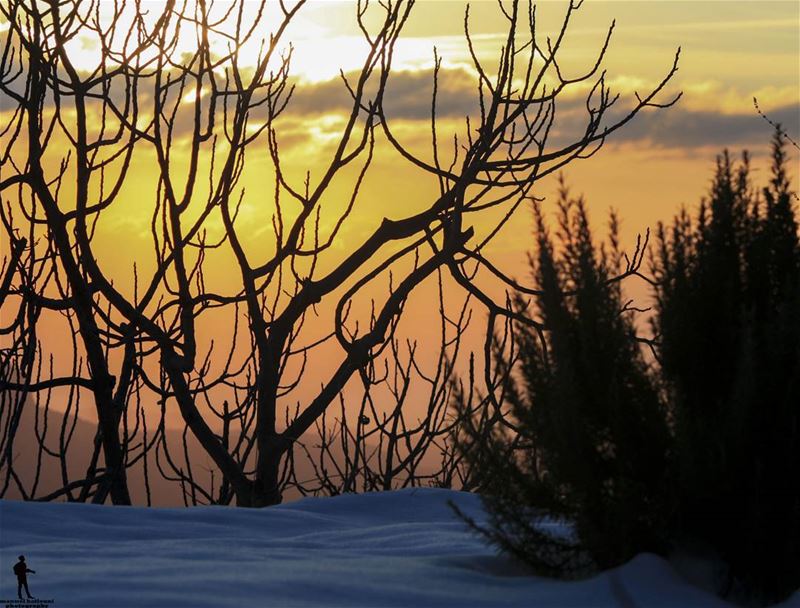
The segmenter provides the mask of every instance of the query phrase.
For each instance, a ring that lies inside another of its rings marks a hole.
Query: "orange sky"
[[[592,159],[571,165],[565,173],[575,191],[585,193],[595,214],[604,217],[610,205],[620,210],[628,236],[669,217],[680,204],[695,204],[710,180],[713,158],[724,146],[736,151],[746,147],[754,153],[756,166],[765,153],[771,128],[756,115],[752,99],[757,96],[763,109],[796,136],[800,127],[800,4],[792,1],[587,1],[573,22],[566,46],[567,68],[579,69],[590,63],[612,18],[618,21],[606,63],[610,84],[626,100],[659,80],[668,69],[676,48],[682,46],[681,65],[668,91],[684,91],[680,103],[667,111],[646,111]],[[343,124],[334,96],[345,94],[338,79],[338,70],[354,71],[363,57],[364,43],[356,27],[353,3],[316,0],[304,7],[287,35],[294,45],[292,72],[302,81],[283,123],[285,165],[298,176],[321,168]],[[461,71],[470,69],[463,31],[464,2],[460,0],[422,0],[417,3],[398,46],[390,91],[398,91],[396,100],[389,99],[390,119],[394,102],[395,123],[410,146],[428,147],[431,52],[435,45],[443,59],[444,82],[450,82],[450,100],[460,100],[441,121],[441,139],[463,129],[462,106],[474,103],[474,83]],[[390,151],[379,150],[378,160],[366,185],[364,199],[375,195],[379,200],[355,216],[347,229],[356,239],[377,219],[413,198],[423,204],[435,184]],[[147,238],[148,213],[137,213],[138,198],[131,194],[128,204],[118,204],[104,220],[109,242],[107,263],[115,267],[120,237],[137,249],[137,238]],[[501,42],[503,24],[493,1],[472,2],[472,23],[478,57],[491,63]],[[522,213],[510,226],[499,247],[506,253],[519,252],[529,226],[529,215]],[[560,21],[565,3],[556,0],[538,4],[542,31],[551,31]],[[70,50],[88,66],[97,52],[89,39],[75,41]],[[264,172],[257,159],[250,157],[253,170],[247,186],[264,188]],[[141,162],[131,193],[152,179],[147,163]],[[242,222],[253,221],[253,234],[263,229],[257,209],[243,215]],[[535,189],[538,196],[551,196],[555,186],[547,179]],[[127,248],[118,263],[126,266]]]
[[[601,235],[609,206],[620,210],[626,242],[660,220],[667,220],[681,204],[695,205],[709,184],[714,156],[725,146],[737,151],[746,147],[754,153],[757,179],[762,177],[770,127],[753,110],[753,96],[773,119],[782,121],[795,140],[800,134],[800,4],[794,1],[587,1],[575,19],[566,44],[564,69],[577,71],[591,64],[612,18],[618,21],[606,62],[610,84],[626,101],[658,82],[669,69],[677,46],[682,46],[680,68],[664,96],[685,93],[678,105],[666,110],[645,112],[591,159],[572,164],[565,173],[575,192],[585,194]],[[359,64],[364,46],[354,22],[354,3],[315,1],[304,8],[288,33],[295,47],[292,72],[300,83],[281,126],[283,162],[291,178],[297,180],[308,170],[314,183],[342,127],[340,69],[351,73]],[[447,133],[463,131],[463,111],[474,103],[475,89],[463,34],[464,1],[419,0],[398,45],[386,111],[402,141],[423,154],[429,149],[430,76],[434,45],[443,59],[440,138],[447,141]],[[396,217],[427,205],[436,193],[436,181],[408,164],[384,142],[379,142],[375,162],[364,184],[359,205],[323,265],[332,264],[365,237],[383,217]],[[152,208],[145,193],[156,191],[156,174],[151,155],[138,154],[120,200],[102,216],[95,244],[102,266],[127,292],[134,258],[146,268],[152,251],[149,230]],[[525,277],[525,256],[530,240],[531,212],[521,209],[490,249],[493,260],[513,275]],[[472,2],[472,29],[479,58],[492,63],[502,40],[502,24],[494,1]],[[253,253],[270,251],[270,216],[258,197],[246,197],[239,220]],[[250,155],[243,183],[251,193],[271,192],[272,174],[265,155]],[[410,301],[408,311],[416,329],[435,327],[430,302],[436,286],[430,283]],[[223,254],[209,265],[206,281],[222,291],[236,281]],[[78,38],[68,49],[80,66],[91,67],[99,51],[90,38]],[[539,2],[542,32],[550,31],[560,23],[564,2]],[[323,204],[336,208],[349,191],[353,175],[335,182]],[[533,192],[551,206],[555,183],[548,177]],[[570,120],[583,89],[566,100],[565,120]],[[314,369],[314,382],[325,378],[325,363]],[[0,120],[6,118],[6,100],[0,99]],[[175,166],[186,160],[178,147]],[[322,330],[310,323],[309,337]],[[67,199],[72,189],[67,184],[62,193]],[[793,177],[799,174],[795,157]]]

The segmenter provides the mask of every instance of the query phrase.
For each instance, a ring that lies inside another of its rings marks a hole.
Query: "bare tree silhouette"
[[[437,121],[437,97],[442,61],[436,57],[429,108],[432,153],[425,156],[405,144],[386,104],[396,43],[414,5],[413,0],[355,4],[355,18],[367,44],[361,70],[341,78],[351,100],[339,137],[316,180],[283,162],[280,127],[295,93],[287,31],[305,3],[188,3],[169,0],[156,8],[139,2],[10,0],[0,6],[8,27],[3,33],[0,78],[5,120],[0,139],[2,222],[10,246],[0,274],[0,300],[4,318],[0,371],[2,491],[14,487],[25,498],[132,502],[125,471],[141,464],[148,480],[148,454],[154,457],[159,473],[180,483],[190,501],[255,507],[279,503],[286,487],[326,492],[387,488],[405,484],[466,482],[449,442],[463,414],[447,412],[455,384],[453,370],[473,311],[488,312],[487,337],[500,319],[537,325],[510,306],[511,294],[532,294],[485,255],[487,245],[520,207],[531,202],[534,183],[568,164],[595,154],[609,137],[644,109],[670,106],[659,97],[677,69],[678,54],[662,81],[618,112],[602,66],[614,24],[584,74],[567,76],[559,60],[568,27],[581,2],[570,0],[560,29],[553,38],[537,34],[536,7],[515,1],[497,3],[508,32],[491,73],[474,52],[467,11],[463,24],[473,61],[476,112],[446,146]],[[439,194],[419,210],[391,209],[377,227],[339,253],[343,226],[364,205],[362,187],[379,145],[396,152],[422,175],[439,181]],[[99,251],[96,234],[110,210],[129,204],[134,190],[141,212],[150,215],[151,260],[134,262],[132,276],[121,278]],[[397,332],[409,295],[425,281],[438,281],[440,325],[437,356],[431,370],[420,367],[419,346]],[[81,402],[91,401],[97,428],[81,479],[71,479],[68,453]],[[571,140],[552,143],[558,102],[588,84],[585,123]],[[486,386],[471,408],[496,408],[482,419],[495,424],[500,416],[488,337],[483,374]],[[20,479],[14,451],[20,441],[39,445],[35,480]],[[253,247],[239,213],[244,206],[254,206],[272,238]],[[262,155],[270,162],[269,188],[247,191],[242,175]],[[37,486],[42,461],[54,461],[61,469],[62,487],[43,496]],[[185,426],[181,456],[167,443],[165,429],[170,411],[178,411]],[[82,65],[73,57],[75,47],[88,39],[101,51],[95,66]],[[322,362],[334,369],[311,396],[303,377]],[[304,453],[317,465],[317,480],[298,479],[293,462]],[[18,424],[26,407],[37,411],[34,437],[20,437]],[[61,401],[57,446],[47,430],[51,400]],[[226,264],[233,287],[205,279],[213,264]],[[407,415],[411,395],[424,394],[428,404],[417,422]],[[510,296],[497,300],[479,281],[484,275],[501,282]],[[189,445],[198,444],[209,458],[208,478],[191,459]],[[350,184],[338,207],[325,207],[335,182]],[[440,449],[442,465],[424,472],[420,463],[429,449]],[[293,448],[305,433],[318,428],[318,447]],[[454,286],[461,286],[461,303],[444,305]],[[326,320],[322,309],[331,311],[322,336],[307,329]],[[251,62],[241,58],[246,45],[258,48]],[[372,302],[359,320],[357,298]],[[478,219],[496,222],[487,230],[475,230]],[[357,384],[358,406],[344,389]],[[154,168],[150,173],[137,168],[147,159]]]

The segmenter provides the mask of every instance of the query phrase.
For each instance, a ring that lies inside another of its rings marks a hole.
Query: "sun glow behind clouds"
[[[276,45],[269,68],[276,71],[285,57],[290,57],[290,72],[292,76],[308,82],[318,82],[336,78],[341,71],[348,72],[360,70],[369,52],[369,45],[363,33],[339,27],[336,23],[346,16],[355,23],[357,6],[344,3],[310,2],[296,14]],[[258,10],[259,2],[245,2],[242,6],[242,22],[253,29],[253,34],[236,50],[232,43],[238,15],[232,13],[208,34],[213,60],[228,56],[235,50],[235,59],[241,68],[254,68],[269,49],[270,39],[281,25],[282,15],[276,2],[267,2],[262,12]],[[121,51],[132,51],[140,42],[128,34],[134,28],[133,17],[134,9],[126,7],[115,17],[112,3],[100,3],[99,13],[93,15],[104,29],[110,27],[116,18],[116,26],[108,30],[106,44],[112,52],[104,51],[102,42],[97,33],[87,29],[68,40],[64,47],[71,62],[79,70],[90,72],[95,70],[105,61],[107,67],[119,63]],[[396,46],[393,66],[398,69],[430,69],[433,64],[433,47],[463,46],[463,37],[449,41],[414,37],[406,39],[401,37]],[[170,61],[180,61],[192,56],[197,50],[201,32],[193,23],[197,7],[192,3],[185,3],[178,11],[182,17],[179,23],[173,16],[174,39],[168,41]],[[142,19],[148,31],[163,14],[166,4],[161,0],[146,2],[147,12]],[[160,53],[157,44],[152,44],[137,56],[140,63],[151,61]],[[215,4],[214,14],[221,18],[232,5],[228,2]],[[328,24],[319,16],[335,9],[338,17]],[[8,23],[0,23],[0,31],[8,28]],[[216,71],[223,72],[224,64]]]
[[[685,48],[676,86],[686,92],[678,108],[644,116],[630,128],[678,115],[666,128],[673,139],[647,139],[643,129],[635,140],[625,140],[630,129],[619,132],[608,148],[588,162],[572,165],[568,176],[577,191],[586,193],[600,227],[611,204],[620,210],[628,234],[641,231],[670,216],[680,203],[692,204],[706,188],[715,154],[734,137],[734,147],[761,146],[770,128],[753,113],[752,98],[756,94],[767,112],[798,102],[797,28],[796,8],[790,17],[746,21],[743,8],[760,3],[726,3],[726,8],[736,7],[738,20],[716,23],[707,7],[719,3],[589,2],[577,20],[567,50],[577,69],[592,61],[607,25],[614,16],[619,19],[609,58],[609,81],[615,92],[627,93],[653,85],[679,44]],[[286,165],[301,181],[306,169],[319,176],[342,129],[341,107],[327,103],[334,88],[349,101],[340,81],[325,87],[314,85],[360,69],[368,52],[368,44],[355,25],[356,1],[344,2],[311,1],[299,11],[278,48],[272,68],[278,66],[281,54],[292,50],[290,76],[309,84],[305,98],[300,86],[278,127]],[[397,110],[402,102],[422,110],[391,117],[404,141],[429,149],[430,74],[419,74],[432,68],[434,44],[444,61],[439,103],[447,102],[447,84],[455,82],[452,97],[474,99],[475,87],[459,84],[454,68],[471,67],[464,38],[462,1],[419,1],[394,51],[390,109]],[[385,147],[378,152],[362,192],[364,201],[334,246],[348,250],[374,228],[373,217],[406,209],[410,201],[425,201],[436,195],[434,182],[429,185],[414,168],[391,156]],[[158,180],[149,156],[136,156],[136,168],[119,205],[105,214],[110,223],[98,233],[103,262],[110,268],[127,269],[132,250],[149,251],[150,216],[142,210],[143,192]],[[265,14],[256,14],[257,2],[244,1],[243,23],[257,26],[253,38],[239,50],[237,61],[242,68],[253,67],[279,22],[280,12],[277,2],[269,0]],[[497,20],[497,3],[477,1],[473,4],[475,52],[490,65],[503,45],[502,20]],[[525,251],[529,243],[530,214],[520,213],[495,246],[511,274],[526,276]],[[65,46],[76,68],[94,71],[104,57],[98,37],[80,33]],[[724,113],[752,118],[758,139],[744,140],[738,127],[717,128],[717,138],[703,141],[704,149],[691,149],[686,139],[703,140],[708,122]],[[248,241],[261,246],[271,234],[269,212],[254,204],[243,207],[241,218]],[[261,157],[252,155],[245,179],[251,198],[271,190],[272,176]],[[172,51],[177,60],[197,50],[197,30],[186,21]],[[213,262],[208,279],[220,286],[231,280],[230,264]],[[146,23],[152,25],[165,7],[162,1],[146,1]],[[121,47],[134,23],[123,15],[113,40]],[[440,129],[448,134],[461,126],[461,116],[443,114]],[[229,53],[225,35],[210,34],[216,56]],[[185,147],[176,147],[173,160],[179,174],[185,165]],[[540,10],[561,14],[565,1],[540,3]],[[685,121],[687,110],[707,112],[694,122]],[[543,181],[536,194],[549,196],[555,187]],[[265,124],[254,120],[248,124],[248,133],[254,133]],[[327,207],[321,218],[323,233],[329,231]],[[183,102],[193,104],[195,91],[185,91]],[[746,10],[765,15],[776,6]],[[141,114],[136,125],[145,128],[150,118]],[[156,46],[142,53],[145,60],[158,52]],[[215,13],[232,5],[217,0]],[[106,16],[113,2],[99,3]],[[197,6],[190,2],[186,4],[187,17]],[[142,90],[142,106],[146,106],[148,91]],[[224,82],[224,68],[214,72]],[[404,72],[416,72],[417,78],[408,78]],[[347,201],[346,192],[333,200]],[[785,1],[780,7],[798,7]],[[543,22],[542,35],[550,33]],[[0,22],[0,33],[9,26]],[[413,83],[402,91],[402,82]]]

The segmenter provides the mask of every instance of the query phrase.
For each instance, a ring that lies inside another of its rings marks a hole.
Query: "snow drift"
[[[653,555],[641,555],[622,567],[583,581],[561,582],[530,576],[522,566],[497,553],[456,518],[446,502],[453,500],[461,510],[481,522],[485,517],[477,495],[437,489],[419,489],[303,500],[261,510],[215,507],[171,509],[0,501],[0,600],[16,599],[16,581],[11,569],[21,553],[36,573],[28,576],[32,594],[59,608],[230,607],[357,606],[384,607],[436,606],[537,607],[708,607],[729,605],[688,582],[665,561]],[[800,606],[800,594],[784,605]]]

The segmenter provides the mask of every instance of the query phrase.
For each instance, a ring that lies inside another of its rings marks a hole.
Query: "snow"
[[[212,507],[178,509],[0,501],[0,601],[16,599],[16,582],[11,569],[21,553],[35,573],[28,577],[31,592],[38,598],[55,600],[46,606],[93,608],[360,606],[378,607],[445,606],[528,607],[709,607],[730,605],[683,579],[666,560],[644,553],[622,567],[583,581],[563,582],[531,576],[523,567],[498,553],[457,519],[447,503],[452,501],[478,521],[485,518],[477,495],[438,489],[416,489],[391,492],[310,499],[259,510]],[[800,606],[800,593],[784,605]]]

